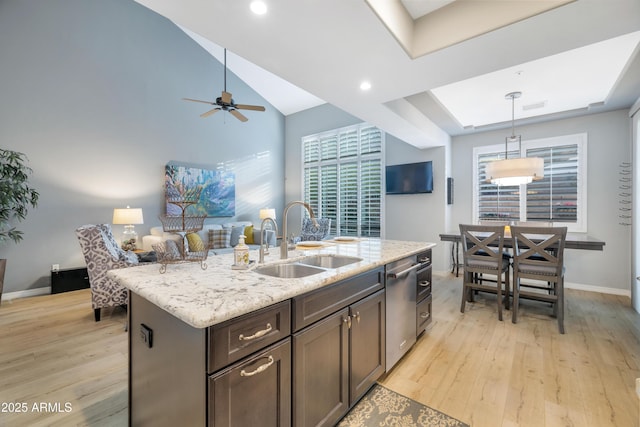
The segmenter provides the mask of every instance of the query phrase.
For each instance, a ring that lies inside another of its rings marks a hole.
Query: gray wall
[[[328,130],[335,129],[360,123],[363,121],[329,104],[324,104],[319,106],[287,116],[285,122],[285,197],[286,201],[302,200],[302,151],[301,138],[305,136]],[[296,234],[300,229],[302,208],[294,208],[289,211],[288,218],[288,234]]]
[[[429,194],[386,196],[384,200],[385,208],[384,238],[389,239],[434,242],[439,240],[438,234],[445,228],[446,198],[446,148],[440,148],[424,150],[418,149],[388,134],[386,138],[385,159],[387,165],[433,160],[434,176],[434,192]],[[321,106],[288,116],[286,120],[286,200],[302,199],[301,137],[362,122],[363,121],[331,105],[326,104]],[[435,269],[445,270],[448,262],[444,252],[444,245],[440,245],[433,253]],[[291,215],[290,223],[294,226],[299,223],[299,216]],[[300,211],[291,211],[298,215]]]
[[[628,294],[631,263],[630,250],[630,228],[619,224],[619,166],[622,162],[629,161],[631,150],[630,122],[627,109],[613,112],[597,114],[527,126],[517,127],[516,132],[522,135],[523,140],[535,139],[586,132],[588,136],[587,196],[588,200],[587,213],[588,226],[587,235],[606,241],[604,251],[567,250],[565,254],[566,272],[566,281],[569,286],[576,284],[599,288],[609,288],[610,291]],[[456,184],[456,199],[453,211],[452,224],[464,223],[472,221],[472,147],[502,143],[508,131],[504,130],[457,137],[453,138],[452,144],[453,174]]]
[[[145,224],[135,227],[141,236],[158,223],[157,216],[163,212],[164,166],[169,160],[207,169],[224,162],[236,171],[236,219],[258,221],[258,208],[269,206],[282,210],[284,199],[284,116],[232,74],[228,73],[228,88],[238,102],[265,105],[267,112],[246,112],[249,122],[241,123],[226,112],[202,120],[198,115],[208,109],[206,105],[181,101],[182,97],[212,100],[221,93],[224,67],[169,21],[130,0],[3,0],[0,7],[0,147],[25,152],[33,171],[32,184],[41,194],[39,206],[19,226],[26,233],[23,243],[0,246],[0,257],[8,259],[4,293],[49,286],[50,264],[71,268],[85,265],[73,230],[84,223],[111,223],[113,208],[129,205],[143,208]],[[123,226],[114,226],[117,239]],[[230,218],[218,218],[210,222],[224,222]]]
[[[603,252],[593,251],[567,250],[565,254],[567,270],[567,285],[629,295],[629,280],[631,272],[630,241],[630,228],[618,224],[619,164],[630,159],[630,122],[627,109],[611,112],[520,127],[516,130],[525,140],[586,132],[588,136],[588,213],[588,234],[607,243]],[[434,270],[439,271],[448,270],[451,245],[439,241],[439,233],[457,229],[458,224],[472,221],[472,151],[474,146],[491,145],[503,141],[508,129],[452,138],[451,147],[419,150],[387,134],[385,159],[387,164],[396,164],[432,160],[434,165],[434,192],[430,194],[385,196],[385,239],[428,241],[439,243],[434,252]],[[329,104],[286,117],[286,188],[287,200],[302,197],[300,158],[300,138],[306,135],[361,122]],[[446,179],[449,175],[454,178],[454,205],[446,205]]]

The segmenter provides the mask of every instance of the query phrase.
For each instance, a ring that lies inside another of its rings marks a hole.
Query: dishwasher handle
[[[386,274],[387,278],[392,279],[397,279],[402,277],[412,272],[413,271],[418,269],[422,264],[421,263],[418,263],[414,264],[410,267],[406,269],[402,270],[398,272],[394,271],[389,272]]]

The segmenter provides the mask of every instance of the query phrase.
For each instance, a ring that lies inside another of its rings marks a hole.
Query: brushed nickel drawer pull
[[[390,272],[387,273],[387,278],[393,279],[397,279],[408,274],[413,271],[418,269],[418,268],[422,265],[417,263],[410,266],[410,267],[398,272],[394,271]]]
[[[424,319],[426,319],[430,317],[430,313],[428,312],[422,312],[421,314],[420,312],[420,317]]]
[[[256,339],[261,337],[272,331],[272,327],[270,323],[267,323],[266,328],[263,330],[258,331],[252,335],[246,337],[242,334],[239,335],[239,340],[242,341],[246,341]]]
[[[419,285],[423,287],[427,287],[431,284],[430,283],[429,281],[421,281],[420,280]]]
[[[351,316],[346,316],[346,318],[343,318],[343,323],[347,324],[347,328],[350,329],[351,329],[352,324],[352,320]]]
[[[247,377],[255,375],[265,371],[267,369],[274,363],[274,359],[272,355],[268,356],[268,362],[260,366],[253,371],[249,372],[247,372],[243,369],[240,373],[241,376],[245,376]]]
[[[421,264],[428,263],[430,262],[430,258],[428,257],[423,257],[418,260]]]
[[[360,313],[361,312],[357,311],[355,317],[357,321],[358,325],[360,322]]]

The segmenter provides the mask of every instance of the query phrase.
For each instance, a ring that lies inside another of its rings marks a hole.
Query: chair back
[[[300,240],[305,241],[317,241],[322,240],[329,236],[330,232],[331,222],[331,218],[316,218],[317,225],[309,218],[305,218],[304,217],[300,236]]]
[[[127,267],[138,264],[138,258],[133,252],[121,250],[114,237],[109,224],[98,224],[96,225],[84,225],[75,230],[87,267],[88,274],[92,297],[92,305],[94,309],[111,306],[126,304],[127,300],[127,290],[111,279],[106,274],[108,270]]]
[[[498,225],[482,225],[460,224],[459,227],[462,240],[463,252],[463,265],[466,272],[473,271],[479,272],[484,271],[502,270],[503,266],[504,230],[504,226]]]
[[[532,279],[547,280],[562,276],[563,270],[563,256],[567,231],[567,227],[545,227],[511,226],[511,232],[514,248],[514,270],[522,277],[527,277]]]

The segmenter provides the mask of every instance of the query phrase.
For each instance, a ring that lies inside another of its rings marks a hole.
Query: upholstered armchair
[[[87,267],[91,291],[93,309],[96,322],[100,320],[100,308],[124,305],[128,304],[128,297],[127,290],[111,279],[106,274],[108,270],[138,265],[138,258],[133,252],[122,250],[114,238],[110,225],[106,224],[99,224],[95,225],[84,225],[75,230]]]
[[[301,232],[299,238],[295,239],[297,242],[302,241],[317,241],[322,240],[328,237],[330,233],[331,223],[331,218],[316,218],[317,225],[309,218],[304,218],[303,220]]]

